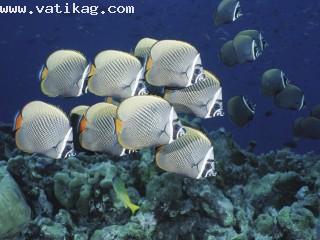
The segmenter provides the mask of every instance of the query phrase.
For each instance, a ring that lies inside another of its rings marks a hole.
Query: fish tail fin
[[[128,206],[130,209],[133,215],[141,208],[139,206],[132,203],[129,203]]]

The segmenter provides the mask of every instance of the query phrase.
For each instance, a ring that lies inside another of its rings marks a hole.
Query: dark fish
[[[230,40],[223,45],[220,50],[219,56],[223,64],[227,66],[231,67],[237,64],[238,64],[237,54],[236,53],[233,43],[234,42]]]
[[[250,103],[248,99],[243,96],[237,96],[230,98],[227,104],[227,111],[230,118],[233,123],[240,127],[244,127],[246,125],[254,118],[255,110],[255,106],[251,103]]]
[[[288,84],[280,93],[276,94],[274,98],[274,102],[275,106],[280,107],[278,108],[293,110],[300,111],[305,105],[305,99],[304,94],[302,90],[296,86],[292,84]]]
[[[320,139],[320,119],[313,117],[309,117],[301,117],[295,120],[293,127],[293,132],[296,137],[306,138],[311,139]]]
[[[266,71],[265,71],[263,75],[262,74],[261,87],[261,91],[263,95],[268,96],[274,96],[279,93],[286,88],[288,84],[288,80],[283,71],[279,69],[270,69]]]
[[[218,5],[217,9],[214,14],[214,22],[216,26],[220,26],[219,25],[231,23],[235,21],[243,15],[241,9],[240,2],[237,0],[222,0],[220,4]]]
[[[310,114],[310,116],[320,119],[320,104],[315,106],[314,106],[311,111]]]

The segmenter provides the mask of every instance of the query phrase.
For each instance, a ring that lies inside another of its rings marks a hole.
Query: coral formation
[[[0,239],[55,239],[98,240],[111,239],[116,240],[133,239],[137,240],[159,239],[172,240],[181,239],[228,240],[269,240],[274,239],[303,240],[316,240],[319,226],[320,156],[313,153],[299,155],[285,149],[258,155],[242,150],[223,129],[208,133],[214,144],[217,163],[217,177],[195,180],[164,172],[154,164],[154,152],[150,148],[126,157],[117,158],[102,154],[91,155],[83,153],[65,160],[55,160],[38,155],[27,155],[16,149],[8,126],[1,124],[0,129]],[[113,188],[112,180],[115,176],[121,179],[126,185],[130,199],[141,208],[134,214],[120,202]]]

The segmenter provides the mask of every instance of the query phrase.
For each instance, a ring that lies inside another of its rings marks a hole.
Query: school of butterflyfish
[[[179,114],[192,114],[196,117],[205,119],[223,116],[222,99],[222,89],[218,78],[212,73],[203,69],[200,54],[195,47],[185,42],[173,40],[165,40],[159,41],[145,37],[137,45],[132,54],[115,50],[108,50],[98,53],[92,64],[81,52],[73,50],[59,50],[52,53],[47,59],[39,74],[42,93],[50,97],[79,97],[84,94],[89,93],[103,97],[103,101],[91,106],[80,105],[75,107],[68,115],[56,106],[40,101],[33,101],[24,106],[21,111],[17,114],[14,125],[16,144],[18,148],[27,153],[37,153],[58,159],[72,156],[82,151],[98,153],[106,153],[116,156],[123,156],[144,148],[156,148],[156,164],[165,171],[181,174],[193,178],[200,178],[216,175],[213,144],[205,134],[198,130],[182,125],[179,119]]]
[[[97,153],[106,153],[117,156],[123,156],[144,148],[155,148],[155,161],[161,169],[193,178],[200,178],[216,175],[213,143],[203,132],[183,125],[179,119],[180,114],[189,114],[202,119],[207,119],[223,116],[222,91],[221,83],[214,73],[204,69],[199,51],[189,43],[175,40],[158,40],[144,37],[137,44],[132,53],[115,50],[105,50],[97,54],[93,62],[89,61],[85,55],[78,51],[64,49],[53,52],[47,59],[39,74],[42,93],[50,97],[77,97],[89,93],[101,97],[105,100],[92,106],[76,106],[68,115],[56,106],[39,101],[29,102],[16,116],[14,126],[16,144],[19,149],[28,153],[38,153],[57,159],[69,157],[83,151]],[[226,42],[220,49],[219,56],[222,63],[229,67],[255,61],[261,56],[268,45],[260,31],[249,29],[238,32],[233,39]],[[261,94],[273,98],[273,103],[277,108],[299,111],[305,106],[305,97],[302,90],[288,80],[285,73],[281,69],[273,68],[264,72],[261,81]],[[244,94],[230,98],[227,102],[227,113],[231,121],[239,127],[245,127],[255,116],[255,106]],[[296,136],[305,138],[320,139],[320,106],[315,106],[309,116],[299,118],[294,122],[293,131]],[[239,0],[222,0],[215,11],[214,23],[218,26],[234,22],[243,15]]]

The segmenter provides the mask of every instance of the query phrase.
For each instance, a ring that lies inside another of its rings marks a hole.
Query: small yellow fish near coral
[[[114,191],[115,191],[117,196],[121,201],[124,204],[125,208],[130,208],[132,214],[136,214],[134,213],[139,210],[140,207],[131,202],[131,201],[124,183],[120,178],[119,178],[116,177],[112,179]]]

